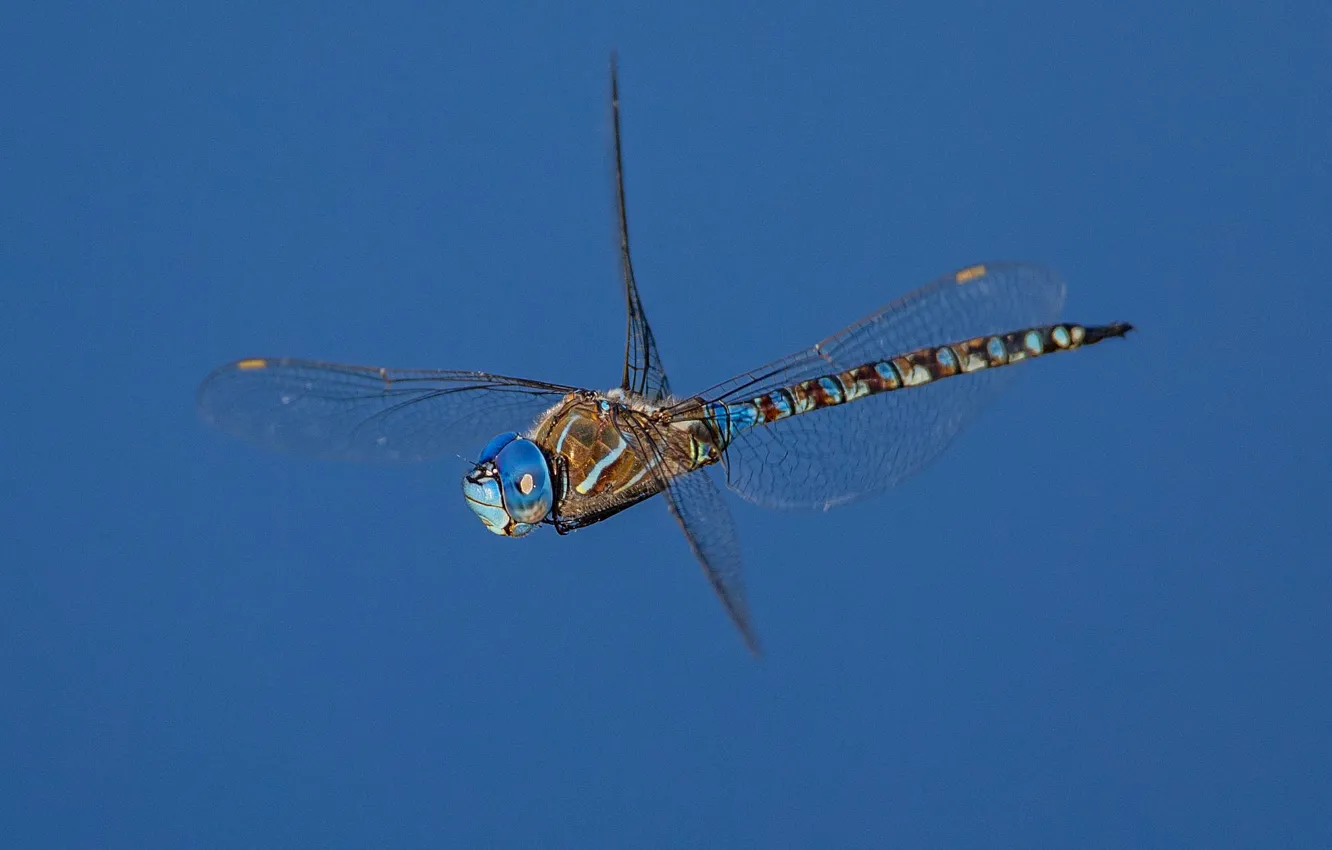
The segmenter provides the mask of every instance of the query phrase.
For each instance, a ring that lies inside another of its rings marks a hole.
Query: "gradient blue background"
[[[228,3],[222,12],[169,4],[9,4],[0,24],[0,348],[4,365],[0,603],[0,829],[5,847],[1252,847],[1332,845],[1332,553],[1327,362],[1331,15],[1324,2],[1233,4],[920,4],[587,4],[496,10],[489,4]],[[890,493],[828,513],[770,513],[731,499],[747,555],[752,611],[769,654],[756,664],[733,633],[663,505],[654,502],[571,538],[495,539],[464,508],[455,462],[396,469],[324,464],[261,452],[204,427],[192,409],[195,385],[216,364],[242,356],[286,354],[399,366],[480,368],[605,388],[618,380],[623,328],[611,222],[606,64],[610,47],[621,51],[629,200],[640,283],[676,388],[689,391],[807,344],[935,275],[977,260],[1017,257],[1052,264],[1070,279],[1069,318],[1137,322],[1132,339],[1036,364],[932,468]]]

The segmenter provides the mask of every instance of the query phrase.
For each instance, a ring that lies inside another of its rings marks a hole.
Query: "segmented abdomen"
[[[843,371],[812,379],[742,402],[710,402],[705,405],[705,414],[728,444],[738,432],[821,408],[838,405],[881,393],[917,387],[945,378],[1014,364],[1043,354],[1074,349],[1126,334],[1133,327],[1125,322],[1102,326],[1065,324],[1037,327],[915,350],[885,360],[866,363]]]

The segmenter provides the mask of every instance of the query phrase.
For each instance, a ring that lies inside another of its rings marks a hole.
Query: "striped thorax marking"
[[[571,429],[576,421],[576,417],[569,417],[560,433],[555,444],[555,452],[558,454],[564,452],[564,445]]]
[[[571,393],[541,418],[531,431],[531,438],[542,448],[556,473],[555,521],[575,528],[580,521],[593,522],[658,493],[670,479],[718,461],[727,438],[722,426],[734,427],[733,420],[721,403],[703,407],[704,417],[675,417],[669,408],[657,408],[639,399],[610,392],[603,395],[586,391]],[[708,413],[716,418],[707,422]]]
[[[582,494],[587,494],[595,488],[603,473],[623,455],[627,444],[622,432],[615,430],[615,434],[618,438],[618,442],[600,457],[593,465],[581,482],[575,485],[575,490]]]

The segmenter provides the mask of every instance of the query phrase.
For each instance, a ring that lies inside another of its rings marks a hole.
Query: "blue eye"
[[[512,431],[500,434],[491,439],[482,450],[479,458],[478,463],[482,463],[494,460],[501,450],[507,445],[519,437],[517,433]]]
[[[536,444],[527,439],[516,439],[503,447],[496,458],[506,511],[513,520],[522,524],[538,523],[548,515],[554,502],[548,465],[544,455]]]
[[[476,466],[463,479],[463,490],[469,506],[492,532],[505,536],[522,536],[533,530],[550,514],[554,499],[549,466],[543,453],[535,443],[509,432],[497,436],[486,445]]]

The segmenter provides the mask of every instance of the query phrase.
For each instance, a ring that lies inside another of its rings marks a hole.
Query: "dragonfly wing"
[[[886,393],[796,416],[739,433],[725,452],[729,486],[746,499],[766,506],[826,508],[886,489],[928,464],[1019,371],[1012,368],[986,370],[903,391]],[[725,401],[750,400],[779,388],[924,347],[1056,322],[1066,296],[1064,282],[1052,272],[1035,266],[994,262],[948,275],[890,304],[814,346],[744,374],[700,396]]]
[[[625,362],[622,384],[624,389],[653,401],[669,395],[669,384],[658,351],[656,341],[643,310],[634,275],[631,259],[624,184],[618,86],[616,59],[611,57],[611,97],[615,194],[622,277],[626,295],[628,323]]]
[[[732,518],[719,489],[706,470],[700,470],[672,480],[666,491],[670,510],[680,525],[693,551],[712,587],[751,652],[759,656],[760,648],[750,621],[746,600],[740,549]]]
[[[237,437],[272,448],[325,458],[390,462],[418,461],[456,454],[470,456],[495,434],[507,430],[522,430],[573,388],[478,372],[386,369],[301,360],[260,358],[238,361],[219,368],[203,381],[198,392],[198,406],[203,419]]]
[[[961,376],[904,391],[881,394],[843,406],[815,411],[770,425],[739,433],[724,455],[728,485],[745,499],[767,507],[828,509],[886,489],[925,467],[948,446],[968,422],[1010,381],[1015,369],[994,369],[973,375]]]

